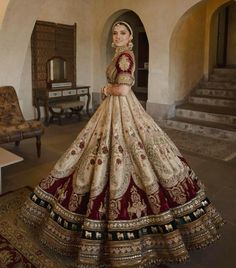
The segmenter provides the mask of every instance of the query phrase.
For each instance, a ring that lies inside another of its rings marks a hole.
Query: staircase
[[[167,127],[202,135],[216,138],[236,141],[236,69],[226,69],[216,68],[207,82],[203,82],[188,98],[186,102],[176,107],[175,117],[166,120],[166,125]]]

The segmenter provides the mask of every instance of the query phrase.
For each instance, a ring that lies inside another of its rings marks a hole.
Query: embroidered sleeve
[[[125,84],[131,86],[134,84],[134,78],[133,74],[134,70],[134,61],[132,57],[129,53],[122,53],[118,58],[116,65],[117,73],[115,82],[118,84]]]

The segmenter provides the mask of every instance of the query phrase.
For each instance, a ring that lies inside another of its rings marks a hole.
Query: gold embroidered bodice
[[[124,84],[130,86],[134,85],[134,76],[135,64],[133,51],[130,50],[126,47],[121,47],[116,49],[116,52],[110,64],[107,68],[106,74],[108,83],[111,84]]]

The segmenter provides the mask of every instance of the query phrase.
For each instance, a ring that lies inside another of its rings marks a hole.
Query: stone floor
[[[224,161],[199,154],[194,150],[187,146],[188,150],[182,152],[189,163],[206,186],[208,191],[208,195],[217,208],[221,211],[227,223],[221,230],[222,238],[213,245],[203,250],[194,251],[190,253],[191,256],[190,261],[185,264],[171,265],[167,265],[171,268],[227,268],[236,267],[236,258],[235,254],[236,242],[236,215],[235,211],[236,203],[236,159],[234,158],[229,161]],[[86,124],[86,120],[80,123],[66,124],[62,126],[55,125],[51,125],[45,129],[45,134],[42,138],[42,155],[39,160],[36,156],[35,140],[31,139],[22,141],[18,148],[12,144],[8,144],[1,146],[23,157],[24,161],[4,168],[2,169],[3,183],[3,191],[10,191],[27,185],[33,187],[49,172],[55,162],[75,138],[80,130]],[[192,141],[193,147],[197,146],[193,137]],[[214,150],[214,146],[207,150]],[[173,135],[171,140],[176,141]]]

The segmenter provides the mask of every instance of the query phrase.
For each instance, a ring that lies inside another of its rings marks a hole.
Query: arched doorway
[[[236,68],[236,48],[235,50],[236,44],[236,2],[234,1],[230,2],[225,6],[221,7],[218,11],[217,18],[218,18],[217,25],[218,30],[217,31],[217,39],[216,62],[216,67],[232,67]]]
[[[134,36],[133,41],[134,45],[133,49],[134,51],[136,63],[135,80],[135,85],[133,86],[133,90],[138,99],[141,101],[144,106],[146,105],[148,89],[148,72],[149,52],[149,48],[148,39],[145,30],[144,26],[138,15],[132,11],[127,11],[121,15],[112,22],[114,22],[119,20],[123,20],[129,23],[133,30]],[[112,48],[111,49],[112,37],[111,33],[110,31],[107,43],[107,62],[110,62],[114,52]]]

